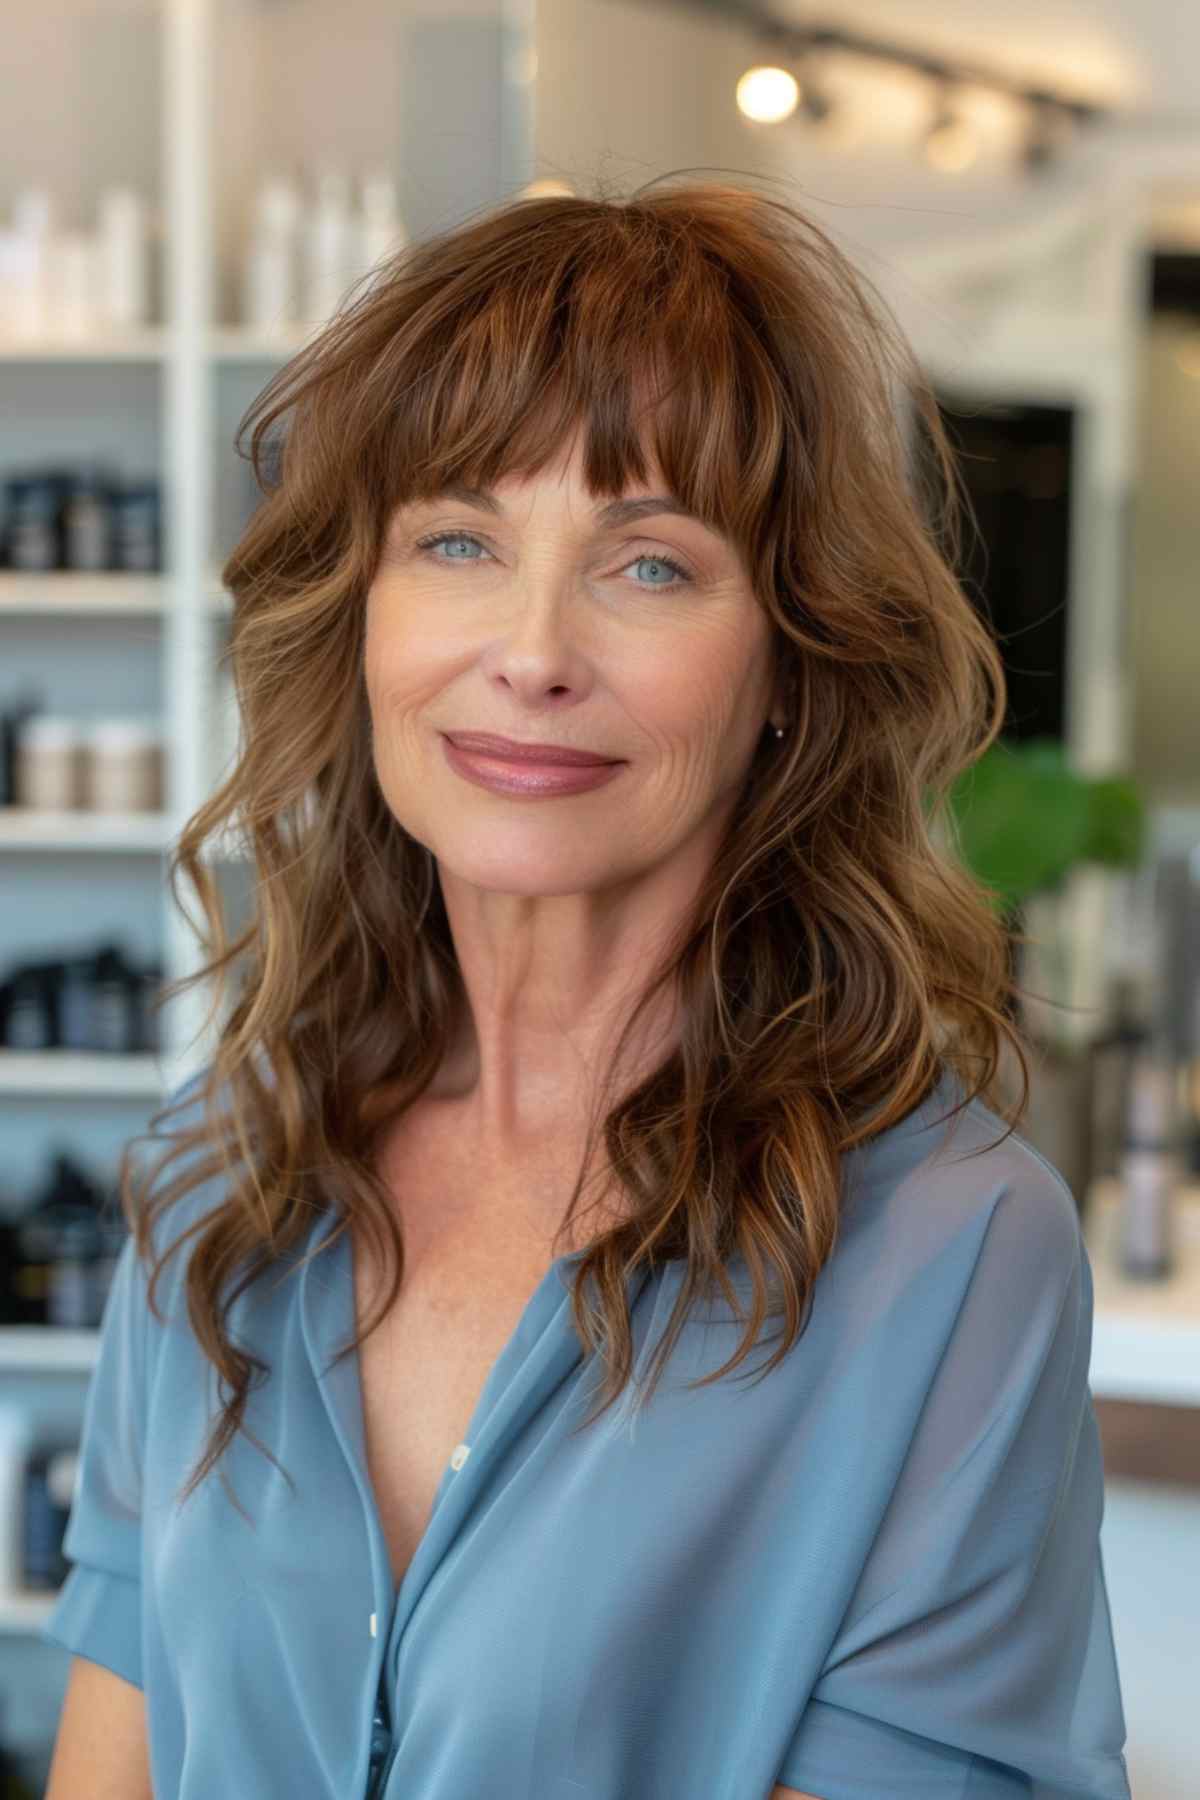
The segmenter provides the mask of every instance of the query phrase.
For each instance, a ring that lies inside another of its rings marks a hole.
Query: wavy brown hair
[[[348,1355],[390,1310],[403,1278],[404,1236],[373,1160],[380,1132],[431,1085],[451,1040],[463,993],[433,856],[390,813],[375,775],[364,669],[364,605],[394,508],[463,479],[477,486],[538,472],[581,427],[586,485],[598,497],[645,479],[647,442],[673,492],[735,544],[774,629],[774,649],[792,697],[785,739],[764,732],[720,853],[622,1034],[561,1228],[576,1218],[598,1130],[629,1216],[589,1244],[575,1272],[571,1308],[585,1354],[601,1348],[608,1364],[595,1421],[633,1379],[626,1278],[643,1263],[684,1260],[682,1291],[640,1397],[653,1393],[694,1299],[718,1286],[737,1307],[724,1264],[740,1252],[753,1280],[752,1316],[734,1357],[696,1386],[720,1379],[748,1355],[768,1314],[769,1276],[781,1286],[786,1330],[763,1375],[791,1349],[838,1234],[841,1157],[912,1112],[948,1070],[1016,1127],[1028,1102],[1029,1068],[1015,1021],[1012,937],[1002,915],[956,854],[949,787],[1001,732],[1007,696],[1000,653],[956,576],[968,503],[932,390],[885,301],[811,218],[746,181],[681,179],[662,176],[627,197],[522,197],[406,247],[352,289],[330,323],[268,382],[240,423],[262,499],[220,573],[233,601],[230,655],[242,729],[233,771],[188,822],[168,863],[173,896],[183,870],[204,907],[205,966],[162,994],[212,978],[217,1050],[200,1081],[205,1123],[167,1136],[171,1144],[139,1189],[130,1143],[121,1164],[121,1200],[142,1257],[153,1263],[152,1219],[199,1182],[219,1173],[221,1202],[168,1247],[152,1274],[191,1236],[185,1290],[191,1327],[228,1393],[185,1499],[240,1428],[256,1358],[225,1334],[230,1303],[334,1213],[323,1249],[352,1227],[385,1263],[390,1283]],[[634,1022],[657,993],[681,998],[679,1045],[629,1092],[610,1081]],[[207,849],[238,830],[256,871],[249,924],[232,936]],[[998,1091],[1006,1043],[1021,1074],[1019,1104]],[[164,1185],[158,1175],[183,1155],[187,1165]]]

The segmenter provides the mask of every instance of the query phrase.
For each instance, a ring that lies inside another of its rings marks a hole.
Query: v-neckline
[[[426,1546],[449,1480],[458,1472],[448,1462],[435,1492],[427,1521],[400,1582],[394,1579],[381,1510],[369,1469],[365,1425],[365,1402],[359,1348],[354,1348],[335,1366],[336,1351],[357,1331],[351,1232],[346,1228],[329,1251],[314,1256],[303,1265],[301,1289],[301,1318],[315,1372],[343,1450],[351,1465],[370,1524],[373,1565],[381,1551],[393,1612]],[[529,1296],[517,1322],[483,1381],[463,1442],[473,1448],[506,1383],[518,1345],[528,1346],[547,1329],[555,1313],[569,1303],[569,1270],[583,1258],[584,1249],[564,1253],[549,1264]],[[327,1214],[314,1235],[314,1248],[332,1233],[337,1219]]]

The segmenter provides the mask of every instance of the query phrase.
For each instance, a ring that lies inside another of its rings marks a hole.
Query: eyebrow
[[[598,508],[596,512],[597,523],[604,527],[620,526],[656,514],[671,514],[690,519],[711,531],[711,525],[671,493],[627,498],[618,498]],[[495,514],[503,512],[502,503],[491,488],[474,488],[463,482],[448,483],[441,495],[430,496],[417,504],[434,504],[440,497],[453,498]]]

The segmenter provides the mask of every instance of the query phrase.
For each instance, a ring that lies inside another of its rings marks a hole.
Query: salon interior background
[[[35,1203],[62,1193],[61,1155],[101,1190],[168,1084],[203,1053],[198,1001],[168,1008],[154,1038],[143,1002],[157,981],[191,968],[195,945],[164,890],[162,849],[218,778],[237,736],[219,666],[226,615],[213,575],[254,502],[232,433],[251,396],[332,306],[347,263],[537,184],[619,193],[676,169],[768,178],[809,210],[880,288],[936,380],[985,532],[987,559],[966,571],[1002,635],[1013,689],[1008,739],[1058,742],[1079,778],[1130,777],[1146,807],[1146,848],[1133,871],[1082,861],[1026,914],[1047,947],[1036,980],[1067,1006],[1035,1020],[1048,1048],[1036,1130],[1075,1183],[1097,1273],[1093,1378],[1108,1464],[1105,1550],[1138,1800],[1183,1800],[1200,1765],[1200,1732],[1191,1691],[1200,1567],[1200,1334],[1194,1169],[1183,1170],[1175,1267],[1166,1283],[1124,1282],[1106,1235],[1117,1208],[1112,1139],[1095,1122],[1101,1056],[1120,996],[1170,1010],[1172,1043],[1187,1076],[1199,959],[1186,873],[1200,833],[1200,620],[1194,466],[1200,431],[1200,12],[1166,0],[1043,0],[742,5],[732,0],[347,0],[335,10],[299,0],[46,0],[9,17],[0,68],[0,703],[5,726],[0,822],[0,1218],[9,1224],[9,1277],[52,1259],[54,1312],[34,1324],[32,1276],[0,1325],[0,1731],[36,1787],[66,1678],[59,1652],[37,1640],[95,1343],[84,1265],[102,1267],[95,1240],[63,1228],[40,1253],[16,1231]],[[233,845],[218,866],[235,906],[251,878]],[[67,806],[54,788],[66,765],[92,774]]]

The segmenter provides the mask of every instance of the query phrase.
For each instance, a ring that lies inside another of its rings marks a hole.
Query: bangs
[[[573,234],[544,216],[554,202],[531,202],[524,233],[507,221],[503,270],[487,258],[424,307],[406,308],[407,326],[360,367],[361,388],[375,396],[373,431],[346,447],[381,509],[376,528],[401,505],[435,496],[457,481],[480,487],[535,475],[581,439],[583,479],[593,497],[614,497],[647,480],[655,463],[671,491],[701,519],[746,549],[754,542],[758,518],[769,508],[784,450],[780,402],[761,343],[762,323],[731,302],[731,274],[669,221],[640,214],[582,218]]]

